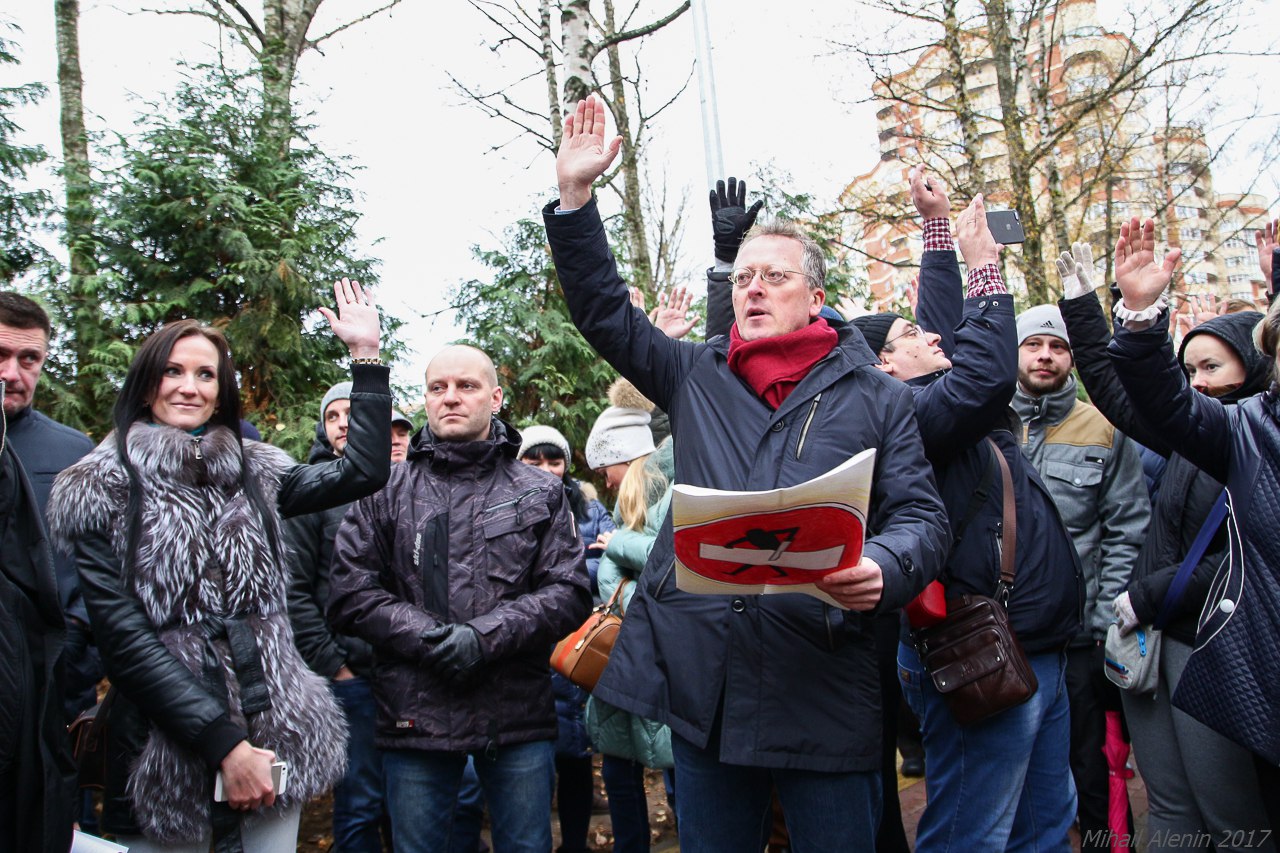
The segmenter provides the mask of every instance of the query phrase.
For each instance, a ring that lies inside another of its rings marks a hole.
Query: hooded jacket
[[[1022,423],[1021,448],[1038,470],[1054,501],[1079,554],[1085,586],[1084,626],[1073,645],[1091,645],[1104,639],[1109,624],[1113,621],[1112,602],[1123,591],[1150,518],[1150,501],[1137,448],[1090,404],[1077,399],[1075,377],[1070,375],[1063,388],[1036,398],[1017,388],[1012,405]]]
[[[142,488],[142,526],[136,556],[128,566],[127,476],[118,456],[113,432],[90,454],[58,476],[50,504],[51,531],[58,545],[74,554],[97,643],[116,695],[107,722],[108,763],[102,825],[110,833],[141,834],[164,843],[194,841],[208,834],[215,772],[228,752],[243,740],[273,751],[290,765],[289,789],[273,809],[286,809],[320,794],[342,776],[345,759],[345,722],[324,680],[307,669],[296,650],[286,611],[287,564],[271,547],[266,525],[279,522],[256,511],[241,486],[241,466],[249,466],[266,504],[284,514],[313,511],[378,490],[385,481],[390,464],[390,398],[387,367],[355,365],[350,448],[342,460],[302,467],[277,448],[238,437],[224,425],[207,426],[201,435],[138,420],[128,430],[128,452]]]
[[[1168,458],[1152,501],[1151,521],[1127,586],[1136,615],[1145,624],[1152,624],[1162,609],[1169,587],[1223,487],[1218,481],[1172,450],[1162,431],[1149,428],[1129,400],[1106,350],[1112,334],[1097,296],[1091,293],[1058,303],[1073,342],[1073,349],[1081,378],[1093,402],[1110,422],[1148,449]],[[1184,340],[1178,355],[1181,363],[1187,339],[1196,334],[1213,334],[1231,346],[1246,367],[1246,380],[1241,387],[1216,399],[1233,404],[1265,390],[1271,366],[1252,344],[1252,328],[1262,316],[1255,311],[1217,317],[1194,329]],[[1198,619],[1214,576],[1228,555],[1226,530],[1218,530],[1191,576],[1191,581],[1167,618],[1166,634],[1188,645],[1194,644]]]
[[[425,426],[413,437],[406,462],[395,466],[386,489],[353,505],[335,538],[328,613],[334,628],[369,641],[376,653],[371,685],[378,705],[376,743],[381,748],[463,752],[557,737],[549,662],[552,646],[586,619],[591,600],[583,550],[561,480],[516,459],[521,437],[513,428],[494,417],[488,439],[470,442],[438,441]],[[477,632],[484,663],[476,683],[462,687],[438,677],[425,663],[424,631],[447,624],[467,624]]]
[[[816,364],[779,408],[772,410],[727,366],[728,340],[722,336],[702,344],[670,340],[628,303],[594,200],[578,210],[557,215],[554,202],[543,213],[557,271],[575,325],[596,351],[671,417],[677,483],[731,490],[765,490],[798,484],[825,473],[866,448],[878,448],[864,555],[882,566],[884,587],[876,613],[903,606],[937,575],[949,545],[944,513],[920,439],[909,389],[874,368],[875,358],[856,329],[842,328],[835,348]],[[676,589],[672,524],[668,515],[653,548],[609,662],[593,694],[622,709],[664,723],[699,748],[706,748],[718,728],[720,760],[734,764],[841,772],[879,768],[879,686],[871,614],[843,610],[806,595],[697,595]]]
[[[1280,637],[1275,614],[1280,612],[1280,530],[1276,496],[1280,494],[1280,397],[1275,386],[1232,407],[1189,388],[1171,348],[1166,310],[1147,329],[1132,330],[1118,324],[1109,352],[1117,372],[1140,417],[1152,428],[1160,431],[1172,449],[1227,486],[1239,535],[1234,537],[1232,558],[1216,580],[1202,615],[1196,644],[1173,697],[1173,704],[1271,763],[1280,764]]]

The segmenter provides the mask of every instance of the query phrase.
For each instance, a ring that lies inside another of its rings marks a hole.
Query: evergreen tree
[[[315,405],[324,389],[345,376],[345,350],[314,313],[317,306],[332,302],[331,282],[342,275],[376,284],[376,262],[357,251],[355,228],[359,217],[345,167],[309,142],[306,128],[294,127],[292,144],[282,158],[274,136],[261,133],[263,104],[260,86],[221,67],[195,68],[164,105],[151,105],[136,138],[120,138],[105,158],[119,163],[104,180],[97,240],[99,253],[98,302],[127,347],[107,346],[96,352],[95,381],[118,381],[134,345],[165,322],[190,316],[220,327],[228,337],[239,372],[246,414],[272,442],[300,457],[309,445],[315,420]],[[398,322],[384,318],[384,333],[390,342]],[[400,347],[392,342],[383,351],[391,358]]]
[[[11,117],[17,109],[38,102],[46,93],[45,87],[37,82],[9,87],[0,87],[0,286],[11,287],[15,280],[50,260],[48,254],[35,238],[35,233],[42,224],[52,205],[50,194],[42,189],[20,189],[19,185],[27,178],[29,170],[46,160],[47,154],[43,147],[23,145],[17,139],[22,130]],[[0,35],[0,65],[17,65],[16,44]],[[11,24],[6,28],[13,30],[18,29]]]

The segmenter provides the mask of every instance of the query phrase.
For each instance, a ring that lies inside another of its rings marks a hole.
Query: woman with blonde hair
[[[619,379],[609,388],[610,406],[598,417],[584,448],[590,467],[605,478],[607,488],[618,492],[614,515],[617,530],[599,535],[595,549],[602,554],[597,574],[601,598],[607,601],[625,583],[618,600],[624,614],[668,510],[674,470],[671,440],[667,439],[656,449],[650,429],[652,405],[628,381]],[[614,834],[614,852],[648,851],[650,839],[647,803],[643,779],[645,766],[665,769],[672,766],[669,728],[611,707],[593,698],[587,705],[587,728],[597,749],[602,753],[602,770]]]

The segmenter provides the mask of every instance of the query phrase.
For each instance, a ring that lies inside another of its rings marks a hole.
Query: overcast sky
[[[298,70],[300,112],[314,112],[315,138],[331,155],[350,155],[361,169],[353,178],[363,216],[361,232],[371,254],[382,260],[380,298],[385,310],[410,321],[404,334],[414,352],[397,377],[415,386],[431,353],[456,332],[451,311],[430,320],[413,319],[446,307],[449,288],[484,271],[471,259],[471,246],[496,247],[502,228],[520,217],[536,217],[542,203],[554,196],[554,162],[530,143],[516,143],[495,154],[489,149],[514,137],[510,126],[484,116],[451,88],[446,71],[466,81],[495,87],[515,78],[488,49],[496,31],[463,0],[405,0],[401,5],[324,43],[324,55],[308,52]],[[796,187],[833,199],[851,178],[873,167],[878,153],[873,107],[856,103],[867,96],[870,78],[853,59],[832,47],[832,42],[882,28],[883,22],[855,5],[831,0],[705,0],[712,34],[725,169],[742,176],[756,163],[772,162],[794,175]],[[86,105],[92,130],[130,128],[143,100],[156,98],[175,87],[177,59],[200,62],[214,57],[220,34],[209,20],[133,11],[145,5],[135,0],[81,0],[81,45]],[[695,81],[661,119],[648,160],[651,180],[666,180],[671,195],[689,193],[690,214],[684,242],[688,271],[695,275],[710,254],[701,122]],[[37,80],[49,84],[50,94],[39,107],[20,114],[24,142],[40,142],[59,155],[53,15],[49,0],[0,0],[0,19],[18,23],[21,66],[0,76],[1,85]],[[648,40],[641,57],[650,83],[649,104],[669,97],[692,71],[693,27],[689,14]],[[328,0],[312,33],[376,5],[373,0]],[[1244,78],[1275,79],[1275,63],[1267,73],[1255,66]],[[658,16],[677,4],[645,0]],[[179,8],[179,2],[153,0],[148,7]]]

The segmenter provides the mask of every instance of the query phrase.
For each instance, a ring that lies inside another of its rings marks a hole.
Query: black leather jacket
[[[112,833],[140,834],[140,828],[131,811],[125,792],[132,766],[145,745],[152,725],[158,726],[177,743],[199,755],[213,772],[232,748],[249,735],[243,726],[233,720],[223,700],[208,684],[157,640],[157,627],[121,581],[123,570],[109,532],[94,532],[74,538],[73,549],[94,632],[109,676],[117,689],[108,723],[108,758],[102,829]],[[352,369],[354,383],[349,448],[343,458],[324,465],[296,465],[285,473],[279,489],[277,504],[281,517],[318,511],[375,492],[385,483],[390,467],[390,413],[389,368],[356,364]]]

